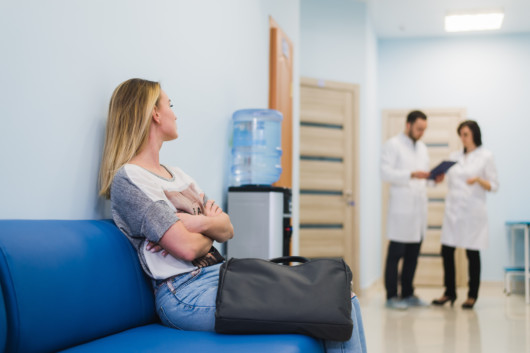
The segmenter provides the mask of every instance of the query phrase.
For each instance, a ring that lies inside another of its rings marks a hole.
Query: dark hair
[[[412,111],[408,114],[407,119],[407,123],[410,123],[411,125],[419,118],[425,120],[427,120],[427,116],[422,112],[418,110],[414,111]]]
[[[478,147],[482,145],[481,134],[480,128],[476,121],[471,120],[467,120],[463,122],[458,126],[457,131],[458,135],[460,135],[460,132],[463,127],[467,126],[471,131],[473,137],[473,141],[476,146]]]

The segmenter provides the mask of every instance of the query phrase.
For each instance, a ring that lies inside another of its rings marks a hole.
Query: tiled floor
[[[447,303],[445,307],[435,307],[411,308],[404,312],[384,308],[385,296],[383,287],[379,284],[364,292],[360,300],[366,335],[368,351],[372,353],[463,353],[467,352],[478,353],[523,353],[530,352],[530,305],[526,305],[522,293],[504,296],[502,283],[482,283],[478,300],[473,310],[462,310],[461,305],[466,298],[467,289],[458,289],[458,298],[453,308]],[[416,295],[429,302],[443,293],[443,288],[416,288]]]

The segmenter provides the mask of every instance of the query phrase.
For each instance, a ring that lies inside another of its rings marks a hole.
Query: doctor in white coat
[[[411,111],[407,117],[406,127],[404,132],[392,137],[383,145],[381,159],[381,174],[382,180],[390,183],[390,194],[387,221],[387,237],[390,239],[385,268],[385,286],[387,294],[386,307],[394,309],[405,309],[411,306],[422,306],[427,304],[414,295],[413,280],[416,268],[421,242],[425,235],[427,224],[427,207],[426,180],[429,176],[429,159],[426,145],[420,141],[427,126],[427,117],[422,111]],[[401,295],[398,294],[398,263],[403,257],[403,264],[401,276]],[[443,174],[435,181],[440,182],[443,178]]]
[[[463,303],[462,308],[472,309],[478,297],[480,281],[480,259],[479,250],[485,249],[488,244],[488,221],[486,205],[486,192],[491,191],[496,191],[499,186],[496,168],[492,153],[482,146],[481,133],[478,124],[474,121],[469,120],[461,123],[457,130],[465,149],[451,154],[450,159],[457,162],[447,173],[449,191],[446,197],[445,210],[441,239],[444,268],[444,277],[445,293],[441,298],[433,300],[433,304],[442,305],[449,301],[453,304],[456,299],[454,253],[456,247],[466,249],[469,266],[469,288],[467,300]]]

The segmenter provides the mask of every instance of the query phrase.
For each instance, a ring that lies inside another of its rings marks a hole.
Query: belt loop
[[[173,277],[169,278],[166,282],[168,287],[172,294],[175,294],[175,289],[173,285],[172,284],[172,279],[175,277]]]

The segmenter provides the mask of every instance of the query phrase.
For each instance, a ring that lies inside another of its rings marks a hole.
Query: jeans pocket
[[[156,303],[157,313],[162,323],[166,326],[182,330],[203,331],[214,331],[215,315],[215,303],[217,291],[218,278],[212,275],[208,276],[208,271],[203,271],[196,273],[190,273],[185,276],[171,281],[167,281],[165,285],[160,287],[156,298]]]
[[[188,305],[194,305],[195,300],[196,296],[200,295],[201,289],[201,283],[195,284],[201,277],[202,269],[198,269],[189,274],[188,278],[182,278],[180,281],[168,282],[168,287],[171,292],[174,296],[181,304]]]

